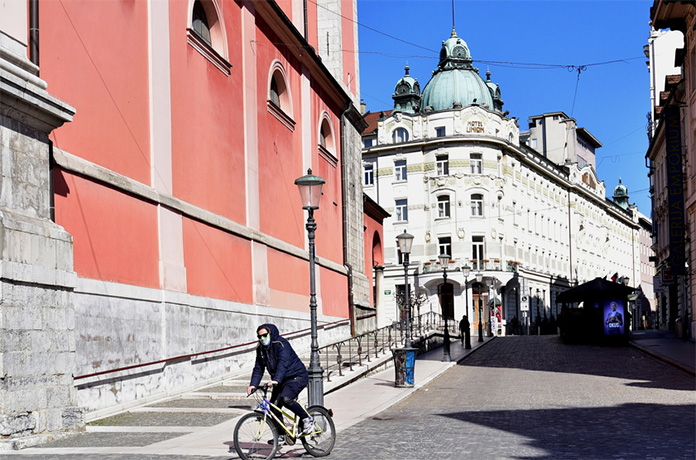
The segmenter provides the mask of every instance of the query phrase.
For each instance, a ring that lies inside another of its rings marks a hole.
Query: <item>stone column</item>
[[[75,405],[75,388],[73,378],[75,363],[75,325],[72,295],[76,277],[73,268],[72,236],[51,220],[50,131],[73,119],[74,109],[49,95],[44,81],[37,77],[38,68],[26,59],[26,47],[21,40],[0,27],[0,438],[0,449],[17,448],[52,438],[52,433],[81,429],[84,425],[83,411]],[[0,6],[0,15],[8,13]]]

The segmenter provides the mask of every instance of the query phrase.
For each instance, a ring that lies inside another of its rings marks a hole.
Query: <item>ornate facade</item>
[[[529,118],[529,132],[520,132],[517,120],[504,114],[500,88],[490,80],[490,72],[484,81],[474,66],[466,43],[454,33],[443,45],[438,68],[420,95],[408,73],[395,85],[395,110],[366,115],[369,126],[363,136],[365,147],[363,151],[365,191],[392,215],[385,222],[385,267],[378,294],[381,298],[380,326],[400,318],[394,294],[403,289],[404,277],[395,237],[405,231],[415,236],[409,267],[410,283],[429,300],[418,304],[414,316],[429,310],[440,311],[436,290],[443,281],[443,270],[438,261],[438,254],[449,254],[448,281],[454,285],[455,303],[454,318],[468,314],[475,329],[480,321],[490,333],[505,333],[505,324],[516,316],[523,325],[556,318],[561,307],[555,303],[556,295],[571,286],[602,276],[618,275],[633,287],[640,283],[639,224],[636,206],[622,206],[606,198],[606,188],[594,169],[594,149],[602,144],[561,111]],[[570,140],[561,153],[552,146],[553,131]],[[406,96],[410,97],[408,107],[416,110],[404,110]]]

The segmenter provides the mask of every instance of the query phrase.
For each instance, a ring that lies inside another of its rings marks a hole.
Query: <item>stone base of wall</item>
[[[309,329],[309,314],[199,297],[181,293],[79,279],[74,294],[76,316],[77,346],[75,381],[78,405],[86,408],[88,421],[104,417],[150,402],[174,396],[239,375],[250,375],[255,358],[256,337],[255,332],[258,325],[269,322],[277,325],[282,334]],[[344,339],[350,335],[349,323],[345,320],[341,326],[320,329],[319,346]],[[310,336],[308,331],[288,338],[299,355],[309,353]],[[156,363],[146,366],[82,378],[91,374],[137,365],[144,363]],[[320,316],[319,324],[332,322],[340,319]],[[226,347],[242,344],[248,344],[231,350]]]

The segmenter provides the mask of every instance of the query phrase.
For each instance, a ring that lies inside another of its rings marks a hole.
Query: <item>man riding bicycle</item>
[[[257,328],[257,337],[259,341],[256,351],[256,362],[246,394],[251,394],[261,382],[266,369],[272,378],[267,384],[272,388],[271,401],[279,407],[286,407],[294,413],[298,418],[302,418],[303,426],[303,434],[308,434],[312,432],[314,424],[313,417],[306,417],[306,413],[295,399],[308,383],[308,374],[305,366],[297,355],[288,341],[281,337],[276,326],[272,324],[263,324]],[[283,417],[279,411],[274,410],[275,415],[282,421]],[[280,435],[279,442],[284,442],[284,436]],[[277,431],[282,432],[279,426]]]

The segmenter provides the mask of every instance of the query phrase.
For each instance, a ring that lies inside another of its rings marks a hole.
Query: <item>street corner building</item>
[[[473,328],[493,336],[512,332],[511,325],[538,325],[557,320],[562,306],[555,301],[558,294],[585,281],[618,273],[625,283],[642,289],[645,296],[652,296],[652,272],[649,267],[651,221],[629,202],[628,189],[619,182],[610,200],[596,169],[595,152],[603,144],[565,113],[556,111],[529,117],[527,131],[520,131],[518,120],[503,110],[502,85],[493,81],[490,71],[481,77],[466,41],[453,29],[442,45],[437,66],[423,89],[406,66],[404,75],[395,77],[392,109],[365,113],[368,128],[363,132],[364,191],[392,215],[384,221],[385,263],[378,275],[378,325],[388,324],[403,315],[399,299],[405,288],[400,266],[403,261],[394,237],[406,231],[414,236],[408,269],[414,318],[430,311],[439,312],[438,286],[444,282],[444,268],[453,287],[454,307],[447,314],[458,321],[466,313]],[[438,255],[449,255],[448,267],[441,266]],[[641,305],[650,316],[650,301]]]
[[[255,326],[270,321],[287,334],[300,353],[309,350],[309,288],[309,255],[304,212],[294,180],[310,171],[326,181],[319,209],[315,211],[318,321],[323,344],[372,326],[376,319],[370,286],[372,257],[366,259],[365,250],[381,249],[381,208],[365,200],[361,188],[361,134],[365,123],[358,109],[359,76],[355,1],[321,0],[317,2],[228,0],[63,2],[20,0],[0,4],[0,146],[3,186],[0,195],[1,254],[0,342],[0,436],[7,439],[82,428],[85,422],[149,401],[222,379],[252,364]]]

